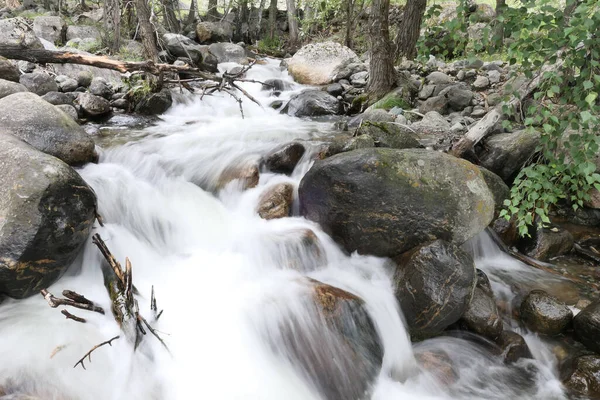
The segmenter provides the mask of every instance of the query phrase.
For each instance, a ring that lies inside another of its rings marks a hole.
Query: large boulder
[[[0,79],[0,99],[15,93],[23,92],[27,92],[28,91],[26,87],[19,83],[17,83],[10,81],[2,79]]]
[[[325,91],[310,89],[302,92],[291,97],[289,101],[281,112],[289,115],[298,117],[332,115],[339,113],[340,109],[340,103],[338,99],[332,96]]]
[[[574,358],[565,363],[561,371],[561,378],[564,385],[574,394],[573,398],[581,398],[580,395],[585,398],[596,399],[600,398],[600,357],[596,355],[585,355]]]
[[[313,85],[324,85],[332,83],[339,71],[350,63],[358,63],[359,60],[356,54],[350,49],[337,43],[331,42],[317,43],[309,44],[301,48],[287,63],[289,73],[298,83]]]
[[[226,21],[218,22],[213,22],[205,21],[197,24],[196,29],[196,35],[198,42],[203,43],[226,42],[231,40],[233,35],[233,28],[232,24]]]
[[[240,64],[248,64],[248,60],[245,49],[239,45],[231,43],[214,43],[209,46],[209,52],[214,55],[219,63],[232,62]]]
[[[573,319],[573,313],[566,305],[547,293],[541,290],[533,290],[524,298],[520,308],[521,319],[529,329],[547,335],[557,335],[563,332],[571,323]]]
[[[0,57],[0,79],[15,82],[19,82],[20,74],[18,67],[9,60],[3,57]]]
[[[66,34],[66,40],[69,41],[75,39],[91,39],[97,41],[101,41],[101,34],[100,30],[96,27],[91,25],[71,25],[67,27]]]
[[[66,34],[66,25],[63,19],[57,16],[39,16],[34,19],[33,24],[33,30],[36,36],[55,44],[59,42],[61,43],[64,41]]]
[[[176,57],[189,57],[197,65],[203,62],[203,47],[186,36],[173,33],[164,33],[163,38],[164,44],[169,52]]]
[[[578,341],[582,343],[591,350],[600,354],[600,301],[595,301],[575,316],[573,323],[575,336]]]
[[[42,152],[55,156],[68,164],[74,165],[95,161],[97,156],[93,139],[70,117],[59,109],[32,93],[25,92],[13,94],[0,99],[0,127],[23,140]]]
[[[75,171],[57,158],[44,154],[14,136],[0,132],[0,216],[0,293],[16,298],[24,298],[38,293],[40,289],[48,287],[59,278],[74,260],[89,234],[95,219],[96,198],[93,192]]]
[[[412,336],[417,339],[431,336],[441,333],[445,328],[458,321],[467,310],[472,298],[476,283],[475,266],[472,257],[455,245],[441,240],[437,240],[417,247],[394,259],[396,266],[393,278],[394,291],[402,310]]]
[[[39,72],[34,72],[32,73],[27,73],[20,76],[20,83],[24,86],[31,92],[36,94],[42,96],[50,92],[55,92],[59,90],[58,86],[53,77],[45,73]]]
[[[0,19],[0,45],[21,47],[25,49],[43,49],[44,47],[38,37],[33,33],[27,20],[21,17],[16,18]]]
[[[318,223],[349,252],[357,251],[362,254],[394,257],[430,240],[441,239],[461,244],[481,232],[492,221],[494,210],[494,200],[479,169],[467,161],[437,152],[419,149],[406,149],[402,150],[375,148],[347,152],[316,162],[301,181],[299,192],[301,214]]]
[[[173,101],[171,92],[167,89],[163,89],[163,90],[157,93],[153,93],[144,98],[137,104],[136,108],[136,112],[145,115],[158,115],[163,113],[167,111],[171,106]]]
[[[525,163],[533,154],[540,143],[541,135],[539,132],[528,130],[522,130],[511,133],[503,133],[491,136],[486,140],[485,145],[478,154],[482,166],[490,170],[498,175],[506,181],[515,176]]]

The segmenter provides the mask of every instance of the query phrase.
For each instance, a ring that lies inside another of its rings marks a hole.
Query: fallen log
[[[520,104],[538,88],[543,81],[547,73],[559,70],[563,66],[563,61],[559,59],[555,64],[542,67],[541,71],[534,77],[526,82],[518,88],[516,88],[515,98],[507,102],[502,103],[491,110],[480,120],[468,130],[468,132],[457,142],[453,146],[449,153],[457,157],[462,158],[469,155],[474,154],[474,146],[487,136],[497,130],[500,123],[508,117],[503,111],[506,107],[509,110],[516,110]]]

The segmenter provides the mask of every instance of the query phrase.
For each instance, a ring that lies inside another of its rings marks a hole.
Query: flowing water
[[[444,336],[412,345],[393,294],[385,259],[345,254],[317,225],[299,217],[264,221],[255,212],[259,196],[272,185],[287,181],[296,187],[310,166],[318,141],[331,133],[333,122],[300,120],[244,100],[245,119],[241,118],[237,102],[225,96],[197,98],[185,97],[157,122],[145,129],[116,127],[100,131],[101,158],[99,164],[86,166],[79,172],[96,192],[105,227],[95,226],[119,261],[130,258],[142,314],[151,321],[150,294],[153,285],[163,314],[155,325],[170,349],[166,351],[156,339],[148,335],[136,352],[124,338],[95,351],[84,369],[72,366],[93,346],[120,333],[112,315],[73,311],[89,320],[85,325],[64,319],[57,309],[50,309],[40,295],[21,301],[7,301],[0,306],[0,385],[14,393],[29,394],[44,399],[353,399],[564,399],[552,353],[540,339],[523,331],[536,358],[507,367],[488,345],[462,336]],[[342,338],[320,323],[306,276],[354,293],[365,301],[365,307],[381,339],[383,350],[382,368],[364,393],[353,377],[362,377],[366,366],[352,363]],[[274,148],[295,139],[305,141],[308,151],[291,176],[262,172],[257,187],[243,191],[238,180],[222,185],[219,178],[228,167],[253,164]],[[101,272],[102,257],[90,241],[65,277],[48,289],[57,296],[65,289],[75,290],[110,310]],[[482,236],[473,242],[478,266],[488,273],[498,296],[511,296],[506,276],[528,279],[527,268],[502,255]],[[445,381],[415,362],[420,354],[443,352],[453,366],[452,379]],[[292,82],[273,60],[266,65],[256,66],[247,74],[250,79],[280,78]],[[247,83],[245,87],[265,105],[274,99],[257,84]],[[303,353],[322,359],[321,372],[301,367]],[[310,229],[320,244],[317,252],[305,244]],[[294,83],[293,90],[282,94],[283,98],[302,88]],[[126,117],[115,119],[127,125]]]

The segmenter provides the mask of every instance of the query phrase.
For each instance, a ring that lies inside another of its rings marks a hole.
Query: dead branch
[[[75,321],[77,322],[84,323],[88,322],[85,319],[78,317],[70,313],[65,309],[64,308],[61,312],[64,316],[65,314],[66,319],[70,319]]]
[[[88,360],[91,364],[91,355],[93,351],[107,344],[112,347],[112,342],[115,340],[119,339],[121,337],[118,335],[109,340],[96,345],[91,349],[75,364],[73,368],[75,368],[80,364],[85,371],[86,369],[84,363],[85,358],[88,357]]]
[[[150,305],[152,313],[153,313],[154,321],[158,321],[164,310],[159,311],[158,313],[157,302],[155,295],[154,288],[154,287],[152,284],[151,295],[151,301]]]
[[[168,352],[170,353],[170,351],[168,347],[161,337],[160,337],[156,331],[146,320],[146,319],[140,316],[139,317],[144,324],[157,339]]]
[[[45,299],[52,308],[56,308],[63,305],[77,308],[100,313],[100,314],[104,314],[103,308],[86,299],[82,295],[81,297],[85,299],[85,302],[78,302],[71,299],[64,299],[58,298],[53,295],[45,289],[42,289],[40,292]],[[73,291],[69,293],[74,293]]]
[[[93,303],[85,297],[73,291],[68,290],[64,290],[62,293],[64,297],[65,297],[79,303],[92,305]]]
[[[124,285],[125,281],[122,268],[120,264],[111,253],[108,249],[105,243],[102,239],[99,234],[95,234],[92,238],[92,242],[97,246],[107,262],[121,283]]]

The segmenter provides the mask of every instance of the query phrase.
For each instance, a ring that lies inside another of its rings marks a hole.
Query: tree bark
[[[404,11],[402,20],[398,27],[398,32],[396,38],[396,58],[403,56],[412,61],[416,56],[416,44],[420,35],[421,24],[426,8],[427,0],[408,0]]]
[[[295,0],[286,0],[287,8],[288,21],[289,31],[289,40],[288,45],[290,49],[294,49],[297,47],[299,39],[299,31]]]
[[[157,63],[159,59],[156,39],[153,28],[150,22],[150,12],[146,0],[135,0],[135,2],[139,24],[140,35],[144,49],[144,55],[147,60]]]
[[[209,20],[216,20],[218,17],[217,0],[209,0],[208,5],[207,16]]]
[[[346,16],[345,43],[348,48],[353,49],[353,30],[352,28],[353,22],[354,0],[346,0]]]
[[[370,29],[371,53],[369,69],[369,81],[366,89],[370,96],[371,100],[380,98],[392,89],[396,85],[395,73],[393,65],[394,60],[390,42],[388,21],[389,9],[389,0],[373,0],[372,7]]]
[[[248,0],[238,0],[238,11],[236,17],[236,33],[234,39],[236,41],[241,41],[248,42],[248,31],[245,32],[244,25],[248,26],[248,18],[249,14],[248,7]]]
[[[167,28],[170,32],[179,33],[181,29],[180,26],[179,21],[175,13],[173,0],[161,0],[161,2],[164,14],[164,21]]]
[[[504,22],[499,20],[503,14],[506,7],[506,0],[496,0],[496,9],[495,7],[496,17],[494,23],[493,29],[494,33],[494,38],[493,42],[496,49],[500,49],[503,47],[504,39]]]
[[[196,0],[192,0],[190,5],[190,9],[187,18],[186,25],[189,26],[193,25],[194,23],[197,19],[197,4]]]
[[[107,36],[107,42],[106,44],[109,49],[110,53],[114,54],[118,53],[120,49],[121,21],[121,16],[119,0],[104,0],[104,29]]]
[[[270,1],[269,12],[269,37],[272,41],[274,39],[275,29],[276,29],[277,7],[277,0],[272,0]]]
[[[262,18],[265,6],[265,0],[260,0],[260,2],[257,15],[256,26],[254,30],[253,39],[259,40],[261,31]]]

